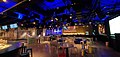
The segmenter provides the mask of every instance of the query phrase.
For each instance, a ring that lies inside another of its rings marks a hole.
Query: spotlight
[[[72,19],[72,16],[70,16],[70,19]]]
[[[3,2],[7,2],[7,0],[3,0]]]
[[[57,18],[54,19],[59,20]]]
[[[36,24],[36,22],[33,22],[33,24]]]
[[[23,24],[20,25],[23,26]]]
[[[53,20],[54,19],[50,20],[53,21]]]
[[[96,24],[95,26],[97,26]]]
[[[89,24],[92,24],[92,22],[89,22]]]
[[[88,25],[85,27],[90,27]]]
[[[56,26],[57,28],[57,25]]]
[[[50,25],[49,27],[51,27]]]
[[[74,24],[77,25],[77,23]]]
[[[85,27],[84,24],[83,27]]]
[[[82,25],[80,22],[79,25]]]

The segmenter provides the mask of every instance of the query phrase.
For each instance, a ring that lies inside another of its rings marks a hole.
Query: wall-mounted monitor
[[[2,29],[6,30],[7,29],[8,29],[7,25],[3,26],[2,25]]]
[[[15,24],[10,24],[10,28],[18,28],[18,26],[15,22]]]
[[[120,33],[120,16],[117,17],[109,21],[110,32],[111,34]]]

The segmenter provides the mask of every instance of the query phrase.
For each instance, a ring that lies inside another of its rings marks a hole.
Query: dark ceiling
[[[0,5],[0,12],[4,14],[1,14],[0,17],[0,25],[4,25],[12,23],[16,23],[16,22],[21,25],[22,24],[24,24],[24,26],[29,27],[33,27],[35,26],[40,27],[38,26],[43,27],[47,27],[51,26],[55,27],[64,25],[68,24],[69,25],[78,25],[82,24],[80,23],[87,24],[90,22],[94,23],[99,22],[104,22],[104,21],[109,19],[117,15],[119,15],[120,7],[120,1],[118,0],[29,0],[31,1],[27,0],[26,0],[22,3],[12,8],[10,7],[14,6],[16,4],[21,2],[21,0],[8,0],[8,2],[2,2],[1,0]],[[10,8],[11,8],[11,9],[4,12],[3,11],[7,9],[8,9]],[[11,6],[6,6],[6,5],[10,5]],[[36,24],[33,23],[36,22]],[[12,4],[9,3],[14,3]]]

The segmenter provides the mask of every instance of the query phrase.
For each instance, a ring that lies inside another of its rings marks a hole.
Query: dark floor
[[[57,50],[55,47],[51,47],[51,49],[48,45],[38,44],[33,44],[35,45],[30,45],[31,48],[32,46],[33,52],[33,57],[58,57]],[[101,45],[97,43],[97,44],[94,45],[94,47],[97,47],[93,49],[93,53],[89,54],[85,54],[85,56],[83,57],[120,57],[120,53],[115,51],[112,49],[108,47]],[[82,57],[79,52],[78,55],[76,57]],[[75,57],[76,56],[69,56],[71,57]]]

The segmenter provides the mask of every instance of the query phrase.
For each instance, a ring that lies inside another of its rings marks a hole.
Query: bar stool
[[[22,46],[22,53],[26,53],[26,50],[27,46]]]
[[[29,54],[30,56],[31,57],[32,57],[33,53],[32,55],[32,48],[27,48],[26,51],[26,53],[31,53]]]
[[[22,53],[24,54],[20,54],[20,57],[29,57],[29,53]]]

